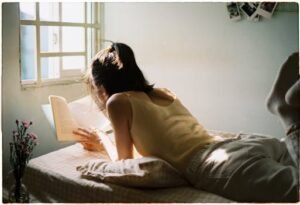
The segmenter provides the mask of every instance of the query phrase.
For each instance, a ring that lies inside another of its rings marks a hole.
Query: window
[[[21,76],[21,84],[24,86],[37,86],[60,83],[80,81],[91,59],[99,48],[100,43],[100,3],[92,2],[22,2],[19,4],[20,18],[20,42]]]

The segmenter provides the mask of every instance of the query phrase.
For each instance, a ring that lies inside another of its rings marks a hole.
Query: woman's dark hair
[[[132,50],[128,45],[121,43],[113,43],[111,47],[102,50],[97,54],[93,60],[90,70],[87,74],[87,82],[91,87],[92,84],[98,88],[102,85],[105,89],[108,95],[110,96],[116,93],[128,91],[140,91],[148,93],[153,90],[153,85],[150,85],[144,76],[142,72],[138,66],[135,60],[134,54]]]

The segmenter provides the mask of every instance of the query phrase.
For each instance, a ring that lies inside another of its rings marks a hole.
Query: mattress
[[[221,203],[232,202],[232,201],[223,197],[187,186],[183,187],[152,189],[141,189],[125,187],[113,184],[103,183],[81,178],[80,173],[76,171],[76,167],[85,163],[92,159],[101,158],[107,158],[106,153],[93,152],[85,151],[79,143],[75,144],[33,159],[29,162],[25,175],[24,182],[35,202],[58,203],[71,203],[116,202],[130,203],[139,202],[143,203],[158,202],[178,203],[176,202],[187,203],[193,202],[200,203]]]

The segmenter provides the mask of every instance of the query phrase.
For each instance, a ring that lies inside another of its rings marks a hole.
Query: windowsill
[[[52,80],[44,81],[39,83],[35,82],[31,83],[21,83],[21,87],[23,90],[37,88],[53,86],[66,85],[68,85],[82,83],[84,82],[84,79],[82,78],[78,78],[74,79],[68,79]]]

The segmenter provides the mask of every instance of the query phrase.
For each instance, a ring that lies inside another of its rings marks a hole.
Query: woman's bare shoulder
[[[129,101],[128,96],[124,93],[116,93],[109,97],[109,98],[106,104],[106,106],[107,108],[117,106],[123,106],[129,103]]]
[[[167,88],[154,88],[153,92],[157,94],[162,97],[165,97],[171,99],[176,99],[176,95],[171,91]]]
[[[108,115],[108,116],[112,122],[112,124],[114,124],[120,120],[130,120],[131,118],[131,105],[128,98],[125,94],[121,93],[116,93],[118,94],[113,94],[108,100],[106,104],[106,108]]]

